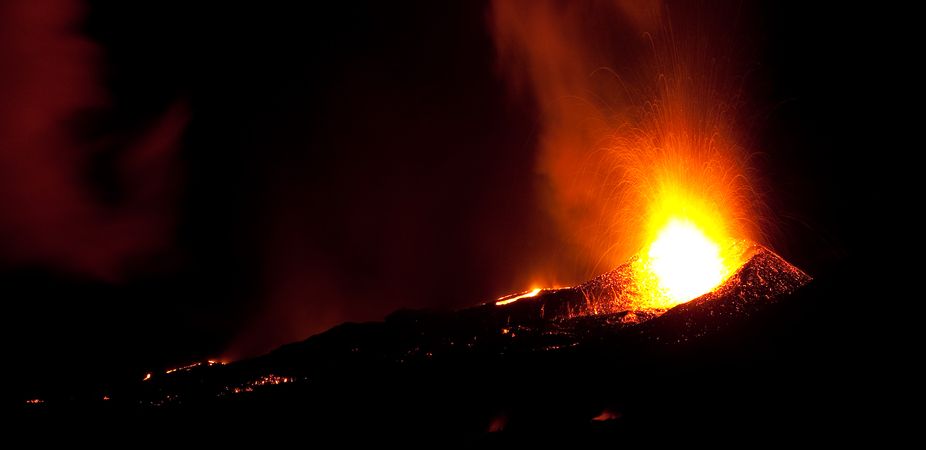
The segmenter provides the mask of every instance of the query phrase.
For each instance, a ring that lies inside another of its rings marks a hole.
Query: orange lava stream
[[[500,298],[495,302],[496,306],[500,306],[512,303],[516,301],[524,298],[528,298],[537,296],[543,289],[539,288],[536,288],[530,291],[519,295],[513,296],[505,296]]]

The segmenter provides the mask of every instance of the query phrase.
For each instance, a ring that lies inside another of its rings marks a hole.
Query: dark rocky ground
[[[400,311],[377,323],[348,323],[257,358],[226,365],[204,365],[167,374],[155,373],[149,381],[129,380],[105,393],[110,398],[104,402],[99,394],[56,399],[23,407],[26,418],[95,418],[143,424],[237,423],[231,433],[259,429],[334,437],[342,441],[437,436],[445,443],[525,443],[565,437],[570,443],[619,440],[650,441],[746,436],[756,443],[756,438],[809,435],[842,439],[864,432],[878,412],[873,409],[866,375],[877,370],[877,355],[859,329],[867,313],[846,308],[859,293],[852,290],[857,268],[847,265],[812,279],[765,248],[755,247],[748,262],[718,290],[666,311],[631,311],[612,307],[624,289],[621,268],[574,288],[547,291],[500,307],[492,303],[456,312]]]

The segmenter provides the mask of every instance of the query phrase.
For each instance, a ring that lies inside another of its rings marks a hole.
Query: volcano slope
[[[815,280],[763,246],[749,244],[749,256],[739,270],[714,291],[667,310],[633,310],[629,263],[576,287],[541,291],[537,295],[500,305],[493,302],[454,312],[401,310],[376,323],[347,323],[265,355],[225,365],[208,364],[114,386],[107,401],[49,399],[42,407],[45,415],[85,413],[128,419],[174,418],[247,419],[252,423],[299,423],[299,429],[325,434],[364,430],[342,438],[432,436],[471,440],[541,439],[552,434],[636,439],[666,430],[706,433],[778,432],[819,423],[819,415],[836,408],[833,391],[820,387],[831,342],[823,338],[830,326],[820,326],[844,284]]]

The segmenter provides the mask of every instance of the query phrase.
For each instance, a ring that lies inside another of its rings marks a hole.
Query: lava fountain
[[[547,207],[569,249],[568,263],[582,267],[576,281],[590,278],[617,267],[626,279],[620,283],[626,298],[613,301],[634,310],[664,310],[715,290],[734,274],[747,260],[742,243],[761,242],[766,214],[762,193],[751,170],[749,143],[739,120],[744,68],[731,63],[741,35],[733,18],[717,17],[685,3],[653,0],[582,2],[536,1],[494,1],[490,18],[500,66],[515,92],[522,93],[537,107],[541,124],[537,165]],[[504,303],[544,295],[541,291],[532,291],[499,299]]]
[[[711,290],[722,282],[732,271],[726,266],[720,252],[720,246],[709,238],[692,222],[674,219],[663,229],[648,249],[645,261],[648,269],[656,279],[658,292],[670,302],[679,303],[692,299]]]

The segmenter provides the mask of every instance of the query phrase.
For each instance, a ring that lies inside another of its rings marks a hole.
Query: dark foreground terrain
[[[860,293],[852,291],[858,272],[845,268],[811,278],[769,251],[755,245],[747,263],[718,290],[664,312],[626,310],[627,286],[625,266],[574,288],[543,291],[538,295],[499,306],[492,303],[456,312],[400,311],[377,323],[348,323],[261,357],[228,364],[205,362],[168,373],[153,373],[148,380],[129,380],[101,396],[75,396],[22,405],[27,419],[92,418],[106,425],[116,420],[141,426],[182,424],[212,430],[204,424],[225,424],[224,436],[255,429],[287,434],[335,436],[342,441],[439,436],[447,442],[542,442],[553,437],[579,442],[610,440],[651,441],[740,436],[802,436],[852,438],[878,413],[870,409],[866,379],[877,363],[860,328],[875,313],[848,307]]]

